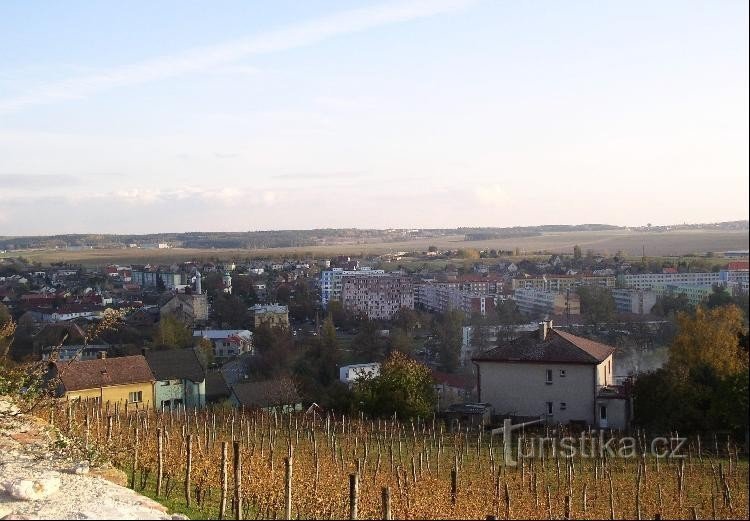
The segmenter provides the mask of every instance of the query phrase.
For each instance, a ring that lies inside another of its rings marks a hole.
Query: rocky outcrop
[[[103,478],[110,476],[122,481],[123,473],[114,469],[90,467],[89,462],[76,461],[58,442],[58,435],[49,425],[35,417],[21,414],[10,398],[0,397],[0,519],[152,519],[156,520],[187,519],[183,514],[169,514],[164,506],[129,489]]]

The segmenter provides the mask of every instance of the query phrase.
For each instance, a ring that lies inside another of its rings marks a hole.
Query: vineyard
[[[634,457],[613,457],[605,451],[570,456],[550,444],[530,457],[531,436],[518,436],[511,461],[504,452],[502,438],[476,428],[448,429],[440,421],[401,422],[316,414],[271,414],[221,407],[198,410],[161,411],[103,406],[93,402],[61,402],[37,412],[93,459],[103,456],[128,474],[132,488],[208,519],[424,519],[429,518],[488,519],[540,518],[545,519],[748,519],[748,459],[738,456],[739,447],[727,439],[690,439],[680,450],[681,457],[658,457],[648,454],[647,439],[637,436]],[[598,434],[583,432],[594,443]],[[552,439],[562,433],[546,432]]]

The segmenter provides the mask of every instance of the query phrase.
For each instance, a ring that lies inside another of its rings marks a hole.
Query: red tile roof
[[[99,359],[86,361],[55,362],[62,383],[66,391],[71,391],[154,381],[154,377],[143,355],[132,356]]]
[[[603,344],[555,329],[549,329],[545,339],[541,340],[537,331],[525,333],[519,337],[486,352],[472,359],[473,361],[496,362],[520,362],[598,364],[602,362],[615,351],[614,347]]]

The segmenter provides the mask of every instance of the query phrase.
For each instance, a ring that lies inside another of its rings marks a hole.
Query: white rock
[[[79,463],[74,467],[73,466],[72,473],[75,474],[88,474],[90,470],[89,463],[88,461],[83,461]]]
[[[19,479],[5,484],[6,491],[14,498],[27,501],[43,499],[58,491],[61,484],[60,475],[54,472],[50,472],[35,479]]]

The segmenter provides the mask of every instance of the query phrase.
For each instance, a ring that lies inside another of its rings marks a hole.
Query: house
[[[172,314],[184,323],[192,325],[201,324],[205,324],[208,319],[208,303],[206,294],[182,294],[175,295],[164,304],[160,309],[160,315]]]
[[[78,344],[80,345],[48,346],[43,348],[41,352],[42,360],[46,361],[54,359],[61,361],[80,360],[93,360],[99,358],[101,352],[109,353],[112,347],[106,344],[92,345]]]
[[[145,357],[156,381],[154,388],[154,403],[156,407],[168,409],[181,406],[189,408],[203,407],[206,403],[206,372],[194,347],[184,349],[172,349],[146,352]]]
[[[600,394],[606,389],[618,390],[613,375],[613,355],[615,348],[553,328],[551,321],[539,322],[538,331],[522,333],[517,337],[471,359],[477,368],[478,401],[490,403],[496,413],[520,416],[544,417],[548,423],[581,423],[602,428],[626,429],[629,423],[629,399],[624,394],[606,393],[606,398]]]
[[[205,392],[206,403],[219,403],[230,398],[231,391],[221,371],[209,371],[206,375]]]
[[[252,341],[253,333],[248,330],[230,330],[206,329],[204,330],[194,330],[193,335],[195,337],[205,338],[211,341],[214,346],[214,355],[217,361],[224,361],[230,358],[236,357],[246,353],[252,353],[253,347]]]
[[[250,308],[253,318],[255,329],[265,324],[273,328],[289,329],[288,307],[284,305],[274,304],[265,305],[257,304]]]
[[[110,403],[120,403],[138,407],[151,407],[154,403],[154,377],[145,358],[141,355],[111,358],[102,353],[98,359],[85,361],[50,362],[49,366],[48,378],[60,378],[55,393],[57,397],[71,399],[94,399],[101,404]]]
[[[293,382],[288,379],[271,380],[248,382],[243,382],[233,385],[230,400],[234,405],[252,409],[260,409],[268,411],[289,412],[302,410],[302,403]]]
[[[474,384],[473,379],[470,375],[452,374],[439,371],[432,369],[432,376],[437,397],[437,408],[439,411],[447,409],[456,404],[462,404],[470,399],[472,388]]]
[[[380,363],[374,362],[373,363],[353,364],[340,367],[339,372],[339,377],[340,381],[351,386],[357,379],[363,376],[368,377],[378,377],[380,370]]]

